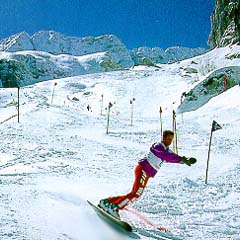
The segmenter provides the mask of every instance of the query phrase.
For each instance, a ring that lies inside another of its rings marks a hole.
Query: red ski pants
[[[135,178],[133,186],[131,192],[125,195],[121,196],[111,197],[108,199],[110,203],[114,203],[118,205],[120,210],[121,209],[122,209],[130,203],[138,199],[142,194],[147,183],[149,179],[149,177],[143,169],[141,165],[138,164],[135,169]]]

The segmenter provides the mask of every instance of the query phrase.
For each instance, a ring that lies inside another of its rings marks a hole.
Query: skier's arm
[[[153,146],[150,149],[151,152],[156,156],[167,162],[174,163],[179,163],[183,164],[183,163],[189,166],[196,163],[197,161],[197,159],[192,157],[188,158],[187,158],[184,156],[182,156],[182,157],[172,152],[168,152],[167,150],[163,149],[156,149],[153,144]]]
[[[164,149],[165,150],[157,150],[156,148],[152,147],[151,146],[150,150],[153,154],[159,158],[160,158],[165,161],[167,162],[176,163],[180,163],[181,161],[181,157],[178,155],[174,153],[169,152]]]

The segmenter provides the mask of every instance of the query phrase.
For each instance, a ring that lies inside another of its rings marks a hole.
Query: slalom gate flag
[[[214,120],[213,119],[212,125],[212,129],[210,130],[214,131],[222,129],[222,127]]]
[[[162,113],[162,109],[160,105],[160,113]]]

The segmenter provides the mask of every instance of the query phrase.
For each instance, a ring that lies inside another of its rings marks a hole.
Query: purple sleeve
[[[179,163],[181,161],[181,157],[178,155],[174,153],[169,152],[160,144],[156,144],[158,145],[153,145],[150,149],[151,152],[156,156],[167,162],[175,163]]]

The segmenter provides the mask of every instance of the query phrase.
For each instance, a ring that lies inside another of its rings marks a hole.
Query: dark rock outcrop
[[[240,44],[240,1],[238,0],[216,0],[216,5],[213,13],[211,17],[211,31],[210,33],[208,42],[211,48],[219,47],[223,47],[229,45],[235,44],[236,43]]]
[[[219,69],[215,71],[211,74],[203,81],[197,85],[191,90],[188,92],[183,93],[184,99],[183,103],[178,107],[178,113],[193,111],[199,108],[205,104],[212,98],[224,92],[225,91],[224,86],[224,77],[226,77],[226,88],[229,89],[240,83],[240,67],[238,66],[229,66],[231,67],[227,67]]]

